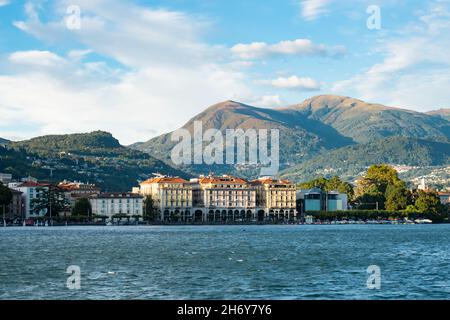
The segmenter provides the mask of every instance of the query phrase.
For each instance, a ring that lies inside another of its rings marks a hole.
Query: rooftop
[[[151,178],[147,180],[140,183],[142,185],[146,184],[159,183],[188,183],[188,181],[178,177],[169,177],[165,176],[163,177],[159,177]]]

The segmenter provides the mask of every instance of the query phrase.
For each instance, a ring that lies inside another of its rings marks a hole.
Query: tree
[[[385,202],[385,206],[386,210],[394,211],[406,209],[409,204],[411,204],[411,194],[406,187],[405,183],[402,181],[397,183],[394,185],[388,185],[386,189],[385,197],[386,201]]]
[[[319,188],[323,190],[325,190],[328,181],[326,178],[322,177],[316,179],[314,179],[310,181],[302,183],[301,183],[297,186],[301,189],[306,189]]]
[[[70,205],[65,197],[63,192],[58,189],[53,187],[47,188],[39,187],[41,188],[36,188],[36,192],[40,195],[31,201],[31,207],[34,212],[37,213],[44,211],[46,212],[45,216],[55,216],[69,207]]]
[[[340,191],[338,192],[347,194],[349,200],[352,201],[354,196],[354,190],[353,185],[347,182],[342,181],[340,177],[336,176],[334,176],[328,180],[325,186],[325,190],[328,191]]]
[[[147,195],[144,200],[144,219],[148,220],[149,221],[155,221],[157,217],[156,212],[154,205],[154,202],[151,196],[149,195]]]
[[[11,201],[13,196],[11,190],[6,186],[4,186],[1,182],[0,185],[0,205],[8,205]]]
[[[358,202],[364,202],[360,200],[365,200],[370,199],[378,204],[379,209],[385,209],[386,191],[389,185],[394,186],[398,183],[402,182],[398,177],[397,171],[392,167],[385,164],[380,165],[372,165],[368,170],[364,178],[360,179],[357,184],[356,193],[358,197]]]
[[[10,204],[11,201],[13,196],[11,190],[7,187],[0,183],[0,205],[3,209],[3,214],[4,216],[6,212],[6,208],[5,207]]]
[[[418,197],[415,201],[415,208],[416,208],[418,212],[425,213],[431,213],[433,214],[438,213],[443,211],[442,204],[441,206],[440,200],[436,193],[421,191],[421,189],[418,193]]]
[[[90,201],[86,198],[81,198],[76,201],[74,206],[72,210],[72,215],[77,216],[91,216],[92,212],[92,209]]]
[[[350,202],[354,196],[354,192],[353,187],[350,183],[342,181],[340,177],[336,176],[331,177],[333,178],[327,179],[322,177],[306,182],[300,184],[297,186],[301,189],[306,189],[319,188],[325,191],[338,191],[342,193],[346,193]]]

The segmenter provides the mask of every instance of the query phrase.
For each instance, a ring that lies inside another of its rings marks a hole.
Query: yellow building
[[[270,220],[293,220],[296,216],[296,186],[287,180],[277,180],[270,178],[261,178],[250,182],[256,188],[256,204],[258,212],[258,220],[264,220],[268,218]]]
[[[147,180],[141,183],[139,192],[144,196],[151,196],[155,208],[158,212],[162,221],[173,220],[189,221],[191,217],[192,203],[192,185],[187,181],[181,178],[175,177],[156,177]]]
[[[225,175],[223,176],[209,176],[191,180],[193,188],[193,204],[196,221],[235,221],[240,222],[254,220],[256,212],[256,191],[246,180],[239,178]]]

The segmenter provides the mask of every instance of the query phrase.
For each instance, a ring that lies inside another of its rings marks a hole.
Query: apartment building
[[[193,201],[194,219],[197,221],[240,221],[256,219],[256,190],[250,183],[243,179],[226,175],[221,176],[200,176],[200,178],[191,180],[193,191]]]
[[[24,215],[26,219],[30,218],[43,216],[47,213],[47,209],[43,209],[38,212],[35,211],[32,204],[33,200],[44,196],[44,193],[49,190],[50,184],[46,183],[38,182],[31,180],[21,183],[10,183],[9,187],[22,193],[22,197],[23,205]]]
[[[144,197],[150,196],[153,201],[155,209],[160,217],[161,221],[175,220],[190,221],[192,213],[192,184],[184,179],[178,177],[174,177],[158,176],[160,177],[151,178],[141,183],[140,184],[139,193]],[[135,192],[138,191],[134,189]]]
[[[291,220],[296,218],[296,186],[286,180],[277,180],[269,178],[260,179],[249,182],[244,179],[227,175],[217,176],[210,175],[192,179],[188,181],[178,177],[161,176],[149,179],[141,183],[139,188],[133,188],[133,192],[144,197],[150,196],[154,202],[154,207],[162,221],[209,222],[253,221],[278,220]]]
[[[272,220],[292,220],[296,218],[296,186],[287,180],[277,180],[269,177],[267,178],[262,178],[252,181],[251,184],[256,188],[256,203],[258,216],[258,220],[262,221],[267,219]]]
[[[143,196],[138,194],[130,193],[126,193],[113,192],[109,193],[92,194],[89,198],[91,205],[93,215],[106,216],[110,219],[117,217],[134,217],[138,216],[143,217]]]

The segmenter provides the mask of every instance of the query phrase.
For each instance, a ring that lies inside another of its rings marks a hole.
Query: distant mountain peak
[[[204,112],[217,111],[215,110],[228,109],[247,108],[251,108],[251,106],[232,100],[226,100],[213,105],[207,108]]]
[[[440,116],[440,117],[450,121],[450,108],[439,108],[441,109],[434,110],[427,112],[427,114],[435,116]]]

